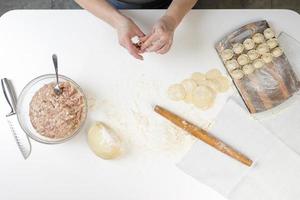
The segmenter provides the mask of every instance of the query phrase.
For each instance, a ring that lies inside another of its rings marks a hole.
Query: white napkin
[[[286,200],[294,200],[300,195],[295,187],[300,186],[300,158],[292,151],[269,132],[258,122],[252,118],[249,114],[233,101],[229,100],[225,107],[218,116],[215,124],[210,132],[223,141],[246,155],[253,160],[256,161],[253,166],[249,168],[221,153],[200,141],[197,142],[178,165],[183,171],[215,189],[226,197],[233,199],[243,199]]]

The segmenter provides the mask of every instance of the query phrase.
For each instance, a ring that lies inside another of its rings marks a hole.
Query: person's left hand
[[[141,38],[142,43],[141,50],[143,52],[155,52],[160,54],[164,54],[168,52],[171,46],[172,45],[174,32],[176,27],[175,22],[171,17],[167,16],[163,16],[154,26],[150,35],[146,36],[143,38]]]

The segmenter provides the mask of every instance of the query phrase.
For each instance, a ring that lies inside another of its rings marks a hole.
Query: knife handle
[[[16,112],[16,102],[17,104],[15,93],[12,86],[11,85],[10,81],[6,78],[2,79],[1,78],[1,83],[3,92],[7,102],[9,105],[11,109],[11,111],[8,115],[8,116],[12,114],[15,114]]]

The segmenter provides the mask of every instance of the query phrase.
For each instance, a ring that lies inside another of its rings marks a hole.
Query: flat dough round
[[[252,64],[248,64],[244,66],[243,65],[242,71],[243,69],[244,74],[248,75],[254,72],[255,69]]]
[[[180,84],[174,84],[169,87],[167,92],[168,96],[171,100],[177,101],[182,100],[185,98],[186,94],[184,87]]]
[[[243,44],[246,50],[250,50],[254,48],[255,46],[255,42],[251,39],[250,38],[246,39],[243,43]]]
[[[277,48],[273,49],[272,54],[274,57],[281,57],[279,56],[283,55],[283,50],[279,47],[275,47]]]
[[[208,87],[214,91],[216,93],[218,93],[221,89],[220,90],[221,86],[219,83],[220,82],[218,82],[213,79],[210,79],[205,81],[200,85],[204,85]]]
[[[265,39],[263,34],[261,33],[257,33],[255,34],[254,34],[252,38],[255,43],[258,44],[265,42]]]
[[[260,44],[257,48],[258,53],[263,54],[268,53],[270,51],[269,46],[265,43],[261,43],[263,44]]]
[[[206,79],[213,79],[217,77],[222,76],[221,72],[217,69],[212,69],[208,71],[207,71],[205,75],[206,77]]]
[[[244,45],[240,43],[237,43],[233,45],[233,52],[236,54],[241,54],[244,50]]]
[[[275,37],[275,33],[274,32],[271,28],[268,28],[264,30],[264,35],[266,39],[270,39],[274,37]]]
[[[206,78],[206,77],[204,73],[199,72],[195,72],[191,75],[191,79],[192,79],[198,84],[199,84],[207,79]]]
[[[193,79],[186,79],[182,81],[181,84],[183,87],[186,93],[191,93],[197,86],[196,80],[195,82]]]
[[[213,80],[214,81],[218,82],[219,84],[218,92],[221,92],[222,93],[227,91],[230,87],[230,82],[227,77],[223,76],[220,76]]]
[[[235,79],[239,79],[243,78],[244,74],[245,73],[241,70],[239,69],[237,69],[231,72],[231,76]]]
[[[254,60],[258,58],[259,58],[260,54],[259,55],[258,51],[253,49],[253,50],[248,51],[248,53],[247,54],[251,61],[252,60],[253,61]]]
[[[244,65],[248,64],[250,62],[250,58],[245,54],[243,54],[239,56],[237,60],[239,64],[243,66]]]
[[[262,60],[266,63],[271,63],[273,59],[273,57],[271,53],[267,53],[263,54],[261,58],[262,58]]]
[[[255,59],[257,60],[253,61],[252,66],[253,64],[254,68],[258,69],[263,67],[265,63],[264,62],[262,59]]]
[[[226,60],[225,65],[229,72],[230,71],[234,70],[238,68],[239,68],[239,64],[238,64],[237,60],[233,59],[228,61],[227,62]]]
[[[232,50],[230,49],[226,49],[221,52],[221,56],[224,61],[229,60],[233,57],[234,54]]]
[[[268,42],[266,42],[270,49],[272,49],[278,46],[278,42],[276,38],[272,38],[268,40],[266,41]]]
[[[197,107],[203,110],[205,110],[211,107],[212,107],[213,104],[216,96],[213,90],[212,90],[208,87],[204,85],[200,85],[193,91],[192,98],[193,104]]]

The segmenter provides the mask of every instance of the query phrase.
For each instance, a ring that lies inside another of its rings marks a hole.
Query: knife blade
[[[10,114],[9,112],[6,116],[10,129],[23,156],[25,160],[26,159],[30,156],[31,150],[31,144],[29,139],[27,135],[21,127],[18,120],[16,110],[16,105],[17,99],[12,85],[8,79],[4,78],[5,79],[1,79],[1,82],[3,93],[7,102],[11,109]]]

